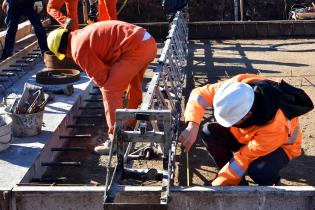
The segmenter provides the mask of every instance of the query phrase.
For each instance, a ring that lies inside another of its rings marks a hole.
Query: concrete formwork
[[[189,40],[208,39],[214,39],[255,38],[267,38],[290,37],[311,37],[315,35],[315,21],[311,20],[300,21],[285,20],[281,21],[215,21],[193,22],[188,22],[189,32]],[[154,37],[163,39],[167,36],[168,30],[168,23],[162,22],[157,22],[155,23],[135,23],[147,29]]]
[[[212,209],[216,210],[221,209],[227,210],[231,209],[253,210],[251,209],[278,210],[283,210],[302,209],[311,210],[315,209],[315,188],[310,186],[302,187],[171,187],[171,193],[170,200],[167,206],[163,206],[162,209],[178,210],[187,209],[191,210],[208,209]],[[73,186],[69,187],[51,186],[39,186],[33,187],[19,186],[12,189],[12,209],[78,209],[103,209],[103,196],[104,186],[91,187],[83,186],[77,187]],[[104,209],[132,209],[136,207],[142,209],[152,209],[159,206],[160,187],[141,187],[127,186],[124,193],[119,194],[112,205],[107,205]]]

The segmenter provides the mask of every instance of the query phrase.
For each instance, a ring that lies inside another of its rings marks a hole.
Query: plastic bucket
[[[8,148],[9,147],[12,140],[12,121],[11,117],[10,117],[6,115],[0,115],[1,121],[4,122],[4,125],[0,126],[0,151],[2,151]]]
[[[35,113],[29,114],[21,114],[9,113],[12,119],[12,130],[13,136],[20,137],[34,136],[40,133],[42,129],[43,118],[44,110],[43,111]]]

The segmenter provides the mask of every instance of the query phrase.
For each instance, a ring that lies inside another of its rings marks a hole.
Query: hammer
[[[27,85],[29,89],[35,89],[33,90],[41,89],[45,92],[57,94],[64,94],[68,96],[72,95],[74,91],[73,85],[72,84],[58,85],[37,85],[28,83],[24,85]]]

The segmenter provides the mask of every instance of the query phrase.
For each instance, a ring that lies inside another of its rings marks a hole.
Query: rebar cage
[[[140,177],[147,176],[151,178],[160,180],[162,184],[162,190],[160,200],[160,204],[167,204],[170,190],[169,189],[174,177],[175,163],[175,151],[180,123],[180,119],[182,111],[181,106],[182,90],[184,85],[185,75],[185,68],[187,64],[188,46],[188,28],[186,19],[183,12],[177,12],[173,20],[170,25],[168,34],[157,65],[152,78],[148,85],[146,94],[144,95],[143,102],[138,109],[120,109],[116,110],[116,121],[114,137],[117,143],[117,163],[112,174],[108,169],[105,188],[104,206],[108,203],[112,203],[117,193],[119,179],[126,176],[135,177]],[[161,154],[163,170],[141,169],[134,169],[128,160],[138,157],[137,153],[147,154],[151,147],[159,147],[163,153]],[[128,131],[124,126],[125,122],[129,120],[136,120],[137,122],[135,127],[132,131]],[[109,157],[109,167],[110,167],[113,153],[111,149]],[[134,146],[140,142],[145,144],[145,146],[138,148]],[[129,146],[124,148],[127,141]]]

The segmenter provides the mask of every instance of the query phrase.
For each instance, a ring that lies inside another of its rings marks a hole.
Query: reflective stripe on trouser
[[[79,28],[78,21],[78,0],[49,0],[47,7],[47,11],[49,15],[53,17],[60,25],[64,26],[66,22],[67,17],[68,17],[74,20],[74,23],[72,28],[73,30],[77,30]],[[64,15],[61,11],[61,9],[64,4],[66,5],[66,10],[67,16]]]
[[[115,121],[115,113],[116,109],[122,108],[123,99],[122,99],[124,92],[128,89],[128,100],[127,108],[137,108],[141,104],[142,100],[142,81],[146,70],[149,63],[155,58],[157,49],[155,39],[151,38],[146,41],[142,42],[137,49],[128,54],[122,55],[120,60],[112,65],[110,69],[108,78],[103,87],[99,87],[102,93],[107,125],[109,126],[108,133],[112,135]]]
[[[99,12],[99,21],[112,20],[117,20],[116,5],[116,0],[98,0]]]

